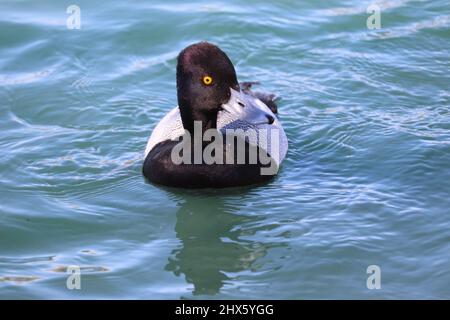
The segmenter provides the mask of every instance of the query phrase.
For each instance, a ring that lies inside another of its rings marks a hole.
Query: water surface
[[[0,163],[0,298],[78,299],[99,298],[216,299],[267,298],[282,299],[349,298],[450,298],[450,74],[450,6],[447,0],[425,1],[379,0],[383,28],[370,31],[366,26],[368,1],[256,1],[141,1],[75,2],[81,9],[81,30],[67,30],[67,5],[58,1],[1,1],[0,6],[0,146],[3,152]],[[152,128],[176,103],[175,68],[178,51],[199,40],[213,41],[226,51],[235,64],[240,81],[260,80],[264,89],[281,95],[279,114],[290,141],[290,150],[277,179],[266,185],[228,190],[187,191],[162,188],[146,183],[141,174],[143,152]],[[368,265],[378,265],[382,271],[381,290],[369,290],[366,286]],[[66,289],[67,266],[81,266],[81,290]]]

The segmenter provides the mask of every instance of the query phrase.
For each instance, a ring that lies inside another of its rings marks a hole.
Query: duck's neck
[[[180,113],[184,129],[188,131],[192,135],[190,137],[199,136],[199,132],[195,132],[196,128],[199,130],[199,125],[196,126],[194,122],[201,123],[201,138],[208,129],[217,129],[217,112],[203,113],[205,112],[196,112],[189,109],[180,107]]]

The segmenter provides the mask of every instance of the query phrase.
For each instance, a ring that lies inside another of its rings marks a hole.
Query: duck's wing
[[[183,135],[184,130],[178,107],[175,107],[168,113],[162,118],[153,130],[147,144],[145,151],[145,156],[158,144],[166,140],[173,140]]]
[[[257,82],[242,82],[241,84],[240,82],[240,87],[243,92],[256,98],[260,100],[266,104],[274,114],[278,115],[278,107],[276,103],[276,102],[280,98],[276,95],[271,93],[267,93],[258,91],[252,91],[252,87],[255,85],[259,85],[261,83]]]
[[[231,96],[227,104],[222,105],[224,110],[218,113],[217,127],[224,133],[229,129],[236,130],[242,129],[246,132],[256,134],[247,140],[252,144],[257,145],[268,152],[278,165],[282,162],[286,155],[288,148],[288,143],[286,135],[280,121],[267,105],[261,100],[252,95],[245,93],[243,89],[239,92],[231,89]],[[273,120],[272,124],[268,122],[269,117]]]

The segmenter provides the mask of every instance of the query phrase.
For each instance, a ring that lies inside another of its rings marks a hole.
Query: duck
[[[203,41],[189,46],[182,50],[177,57],[176,77],[178,106],[169,111],[157,124],[148,140],[144,155],[143,174],[146,179],[155,184],[170,187],[195,189],[204,188],[227,188],[258,184],[270,181],[277,175],[279,168],[287,153],[288,145],[287,137],[278,117],[277,96],[253,91],[252,86],[258,82],[238,82],[234,66],[227,54],[214,44]]]

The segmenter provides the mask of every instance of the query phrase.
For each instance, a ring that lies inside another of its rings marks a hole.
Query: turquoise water
[[[381,30],[369,30],[366,25],[368,1],[256,1],[196,1],[109,2],[77,1],[81,11],[81,30],[68,30],[66,25],[68,1],[4,1],[0,2],[0,145],[3,152],[0,162],[0,298],[86,299],[91,298],[215,298],[262,298],[285,299],[338,298],[450,298],[450,5],[447,0],[425,1],[390,0],[378,2],[381,9]],[[205,39],[223,47],[234,63],[241,81],[258,80],[264,89],[281,95],[279,113],[290,142],[290,150],[278,177],[271,183],[251,188],[197,191],[165,189],[146,183],[141,174],[142,158],[147,139],[160,118],[176,104],[175,71],[177,53],[187,45]],[[81,290],[67,290],[67,266],[81,266]],[[369,290],[366,285],[368,265],[378,265],[381,270],[381,289]]]

